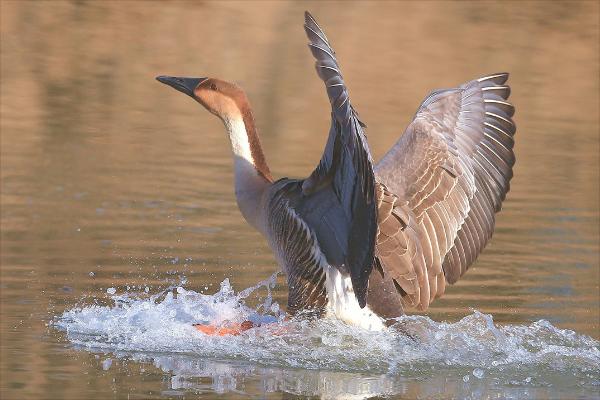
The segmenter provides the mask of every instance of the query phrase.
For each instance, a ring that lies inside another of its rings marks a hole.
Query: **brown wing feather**
[[[378,223],[379,227],[376,244],[376,257],[383,268],[383,281],[392,281],[399,294],[406,297],[410,305],[417,306],[420,302],[421,293],[422,273],[425,270],[420,243],[417,232],[413,228],[409,215],[413,214],[406,202],[400,201],[397,196],[389,191],[383,184],[379,183],[376,188],[378,204]],[[393,264],[393,268],[386,267]]]
[[[493,233],[495,217],[508,190],[515,158],[512,148],[516,128],[511,118],[514,112],[513,106],[506,101],[511,90],[505,84],[508,74],[496,74],[465,84],[459,88],[433,92],[422,104],[413,121],[399,140],[377,165],[375,171],[378,182],[379,226],[376,251],[385,275],[389,275],[409,303],[421,309],[426,309],[433,299],[443,294],[446,282],[455,283],[482,251]]]

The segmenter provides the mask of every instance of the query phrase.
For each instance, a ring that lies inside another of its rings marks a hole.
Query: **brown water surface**
[[[542,318],[559,327],[599,339],[599,8],[597,2],[520,2],[486,3],[418,2],[345,3],[240,2],[60,2],[4,1],[0,4],[1,62],[1,177],[0,398],[177,397],[199,394],[277,398],[296,391],[285,385],[268,389],[269,379],[296,379],[322,387],[348,387],[357,377],[348,372],[272,368],[251,364],[235,365],[226,378],[245,377],[245,385],[219,383],[210,372],[228,363],[192,358],[186,365],[197,365],[194,385],[172,379],[178,359],[171,354],[151,359],[119,359],[111,369],[102,368],[105,357],[71,348],[64,333],[46,325],[74,305],[107,301],[106,288],[134,291],[147,286],[152,294],[186,277],[186,288],[214,292],[226,277],[238,291],[253,285],[278,269],[265,241],[244,222],[234,201],[230,149],[220,122],[186,97],[154,81],[155,75],[214,76],[237,82],[245,88],[252,103],[268,161],[275,176],[306,177],[319,161],[329,127],[328,102],[314,69],[302,27],[304,9],[309,9],[324,27],[337,52],[355,107],[368,124],[369,144],[377,160],[402,133],[423,97],[434,88],[450,87],[488,73],[509,70],[517,123],[515,175],[492,241],[477,263],[425,314],[436,321],[456,321],[475,310],[492,315],[499,324],[529,324]],[[417,378],[395,382],[387,393],[426,397],[468,390],[439,379],[421,381]],[[285,305],[286,289],[280,276],[274,299]],[[479,398],[494,396],[494,389],[482,386]]]

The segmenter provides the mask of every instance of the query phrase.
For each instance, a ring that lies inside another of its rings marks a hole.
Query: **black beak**
[[[160,82],[168,85],[183,93],[184,93],[194,98],[194,91],[197,86],[208,78],[187,78],[164,76],[159,76],[155,78]]]

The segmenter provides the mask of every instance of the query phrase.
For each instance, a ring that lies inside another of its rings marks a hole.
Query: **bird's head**
[[[188,95],[197,101],[209,111],[223,120],[234,118],[240,115],[240,111],[247,103],[247,99],[243,90],[235,84],[215,78],[188,78],[165,76],[158,76],[156,79],[160,82],[168,85],[183,93]]]

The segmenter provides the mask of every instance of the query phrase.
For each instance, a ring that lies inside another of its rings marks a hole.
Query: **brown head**
[[[165,76],[157,76],[157,80],[174,88],[179,91],[188,95],[197,101],[213,114],[219,117],[226,124],[232,120],[239,119],[243,120],[249,143],[253,163],[259,174],[268,180],[272,180],[260,143],[249,103],[244,91],[235,84],[215,78],[189,78]]]
[[[209,111],[222,119],[233,118],[242,113],[245,109],[249,107],[247,98],[243,90],[235,84],[214,78],[185,78],[165,76],[158,76],[157,80],[174,88],[179,91],[188,95],[200,103]]]

